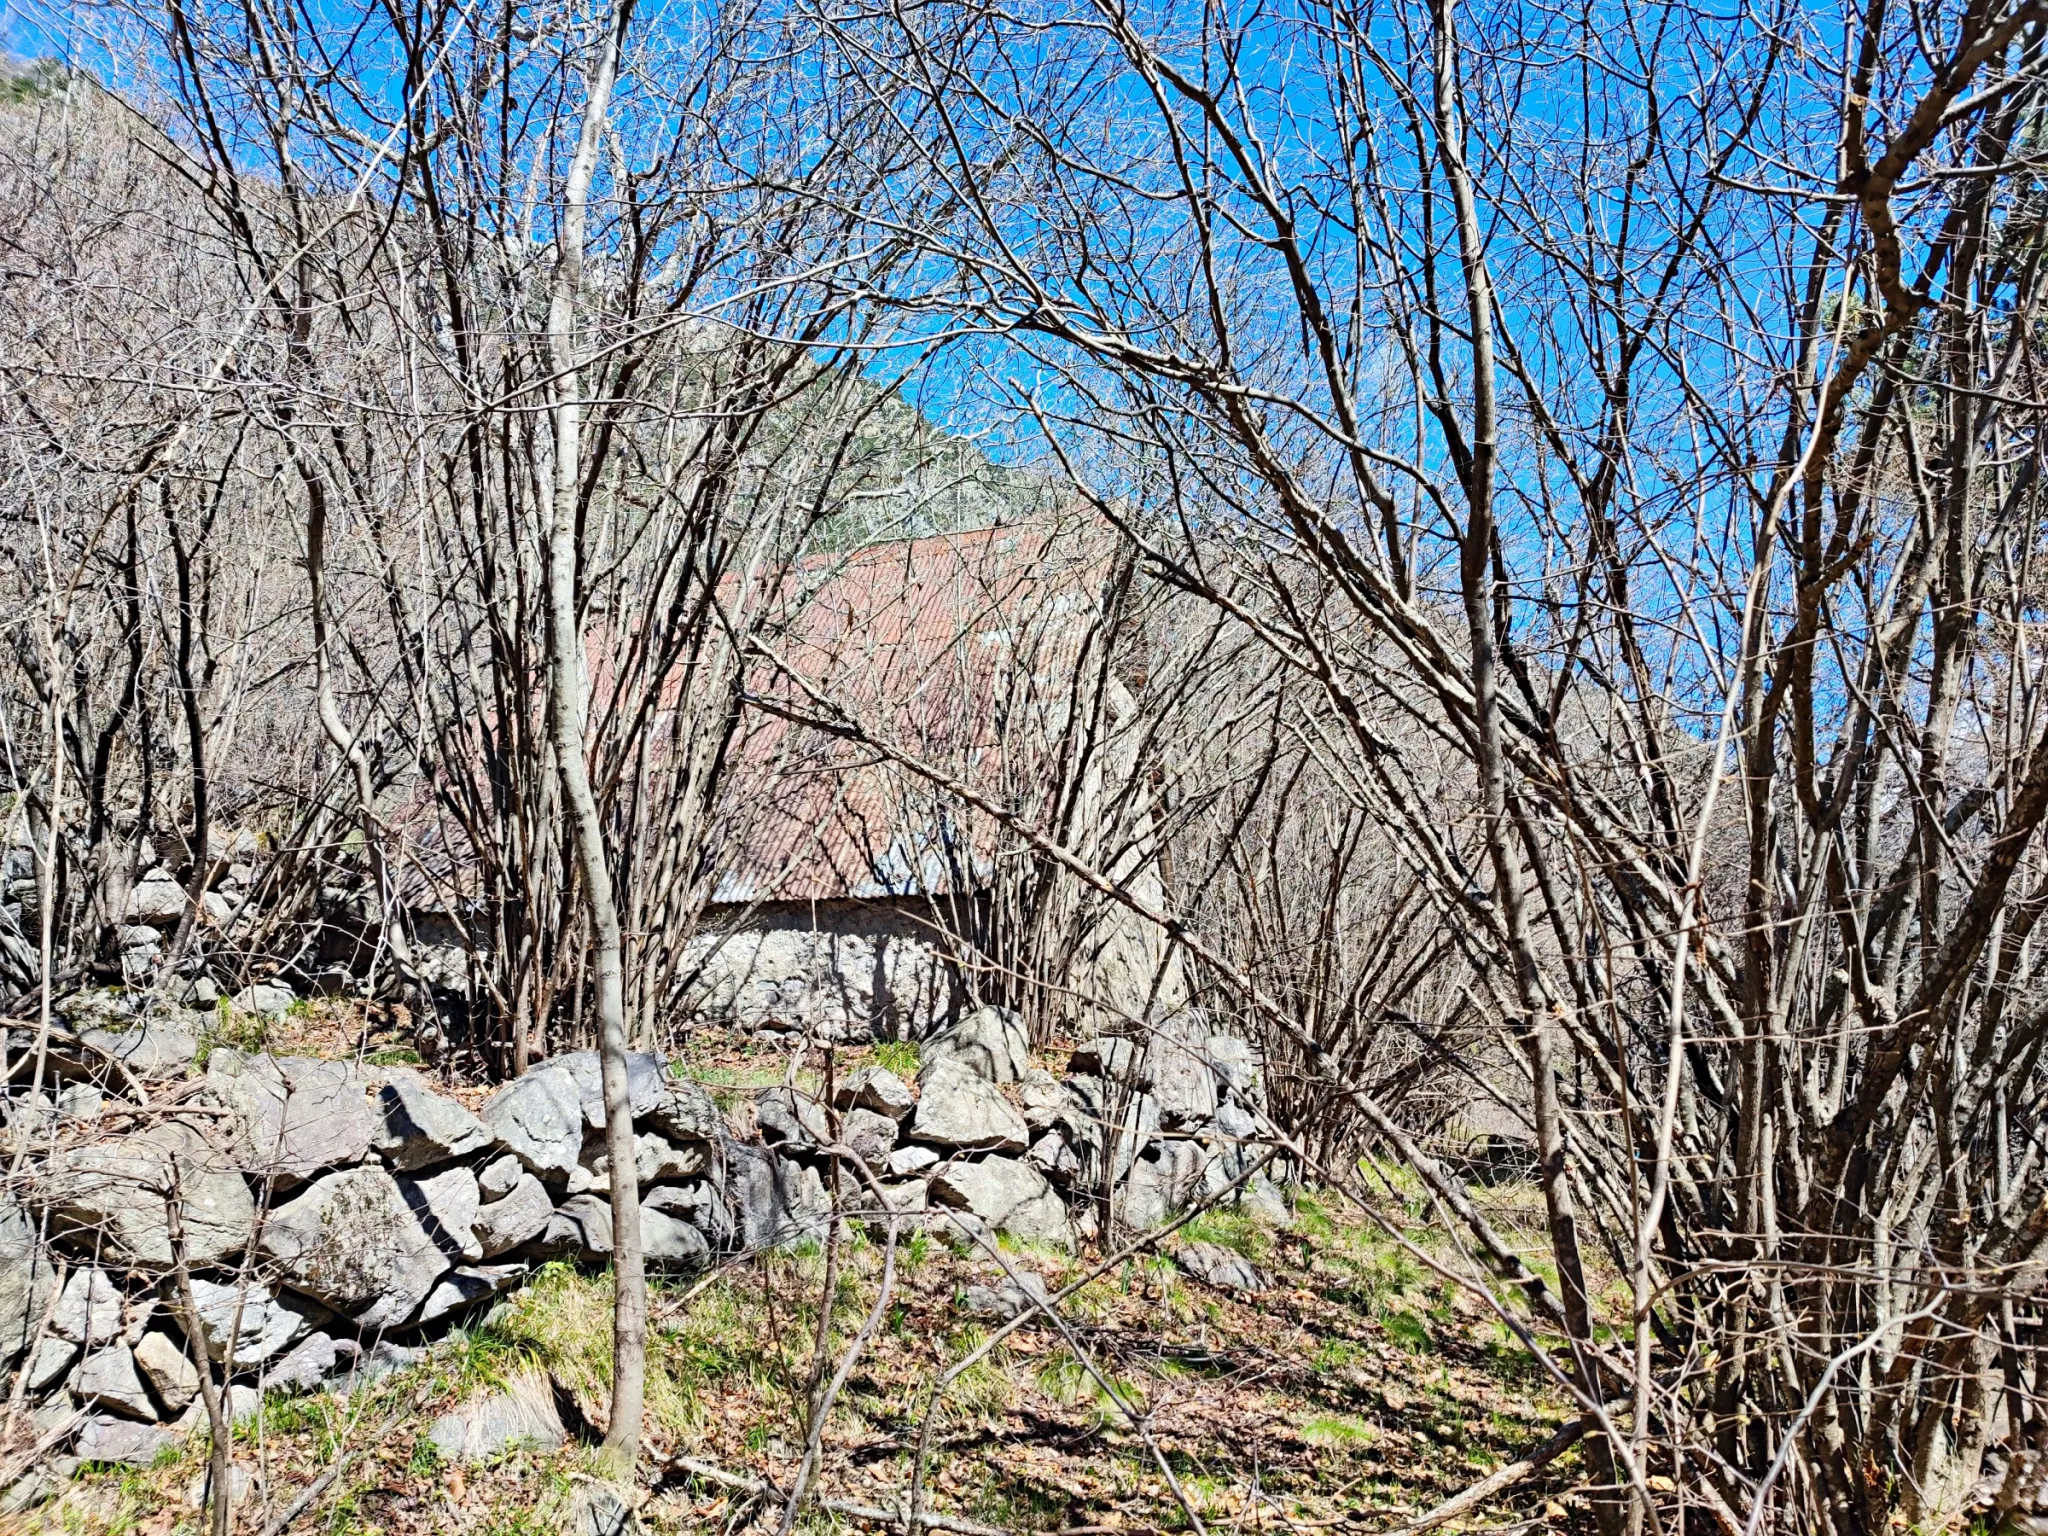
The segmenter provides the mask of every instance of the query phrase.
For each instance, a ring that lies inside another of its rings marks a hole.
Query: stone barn
[[[891,761],[762,712],[740,733],[723,798],[722,872],[690,954],[700,967],[688,999],[699,1016],[762,1030],[801,1030],[827,1038],[924,1038],[957,1014],[968,996],[955,940],[982,928],[990,871],[990,829],[961,814],[957,801]],[[1088,610],[1099,553],[1028,523],[874,545],[834,561],[805,598],[795,646],[803,669],[877,733],[987,790],[1033,759],[1031,744],[1017,739],[1040,716],[1015,706],[1071,662],[1076,619]]]

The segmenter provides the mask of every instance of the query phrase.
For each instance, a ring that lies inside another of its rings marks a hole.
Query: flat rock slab
[[[149,1465],[165,1449],[177,1444],[176,1435],[161,1426],[108,1415],[98,1415],[85,1420],[73,1450],[82,1461],[136,1465]]]
[[[120,1062],[143,1081],[162,1081],[184,1077],[197,1056],[198,1042],[192,1033],[168,1024],[151,1022],[131,1030],[119,1031],[101,1028],[85,1030],[80,1037],[84,1042]]]
[[[30,1194],[30,1202],[48,1207],[55,1231],[83,1245],[91,1245],[103,1263],[148,1270],[167,1270],[173,1262],[163,1194],[175,1178],[180,1193],[188,1263],[197,1268],[219,1265],[241,1251],[254,1224],[254,1201],[232,1155],[214,1147],[196,1128],[186,1122],[166,1122],[141,1132],[59,1152]]]
[[[567,1434],[554,1403],[552,1389],[545,1376],[530,1371],[511,1377],[500,1390],[478,1393],[433,1423],[427,1437],[444,1459],[474,1462],[489,1462],[517,1449],[552,1450],[566,1444]]]
[[[259,1254],[274,1263],[285,1284],[314,1298],[367,1328],[396,1327],[411,1318],[451,1263],[408,1204],[397,1181],[382,1168],[372,1166],[331,1173],[273,1213],[260,1239]]]
[[[453,1099],[432,1090],[418,1074],[404,1069],[388,1069],[386,1080],[372,1091],[371,1106],[375,1123],[370,1148],[395,1171],[411,1172],[479,1151],[493,1144],[492,1132],[479,1117]]]
[[[368,1154],[375,1125],[363,1095],[360,1075],[352,1064],[305,1057],[254,1055],[219,1047],[209,1056],[207,1076],[210,1089],[221,1103],[237,1111],[242,1132],[236,1147],[246,1170],[254,1177],[272,1179],[281,1187],[291,1187],[325,1170],[359,1164]]]
[[[1030,1132],[1025,1120],[989,1080],[948,1059],[927,1070],[921,1081],[921,1094],[909,1133],[912,1139],[947,1148],[1022,1152],[1029,1143]]]
[[[1064,1204],[1040,1172],[1024,1161],[993,1156],[981,1161],[950,1164],[931,1180],[931,1197],[936,1203],[969,1211],[992,1229],[1024,1239],[1071,1246],[1074,1238]]]

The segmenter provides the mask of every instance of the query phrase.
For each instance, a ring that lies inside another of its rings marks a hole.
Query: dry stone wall
[[[30,1149],[0,1206],[0,1364],[19,1371],[37,1431],[94,1460],[144,1460],[202,1422],[197,1359],[236,1381],[236,1404],[402,1363],[421,1341],[488,1306],[546,1259],[604,1264],[615,1244],[599,1063],[591,1051],[546,1060],[472,1110],[414,1069],[215,1048],[201,1060],[198,1034],[178,1017],[106,1018],[80,999],[38,1060],[32,1033],[8,1036],[5,1118],[15,1146]],[[1257,1124],[1258,1069],[1238,1041],[1207,1041],[1203,1119],[1155,1097],[1145,1052],[1120,1040],[1088,1047],[1063,1079],[1035,1065],[1015,1016],[985,1007],[924,1042],[916,1084],[869,1065],[815,1095],[791,1088],[761,1089],[735,1118],[655,1055],[634,1055],[629,1072],[643,1243],[650,1266],[676,1272],[819,1235],[832,1216],[826,1181],[836,1146],[856,1152],[876,1181],[842,1180],[847,1220],[969,1244],[1001,1234],[1068,1247],[1092,1233],[1110,1190],[1133,1225],[1151,1224],[1239,1177]],[[1282,1220],[1277,1192],[1259,1176],[1235,1196]],[[180,1305],[179,1265],[190,1282],[193,1312]]]

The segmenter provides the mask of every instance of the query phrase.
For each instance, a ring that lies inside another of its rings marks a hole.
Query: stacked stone
[[[600,1077],[595,1052],[574,1053],[545,1062],[472,1112],[410,1069],[213,1049],[200,1071],[193,1031],[156,1019],[125,1030],[58,1031],[44,1059],[45,1094],[26,1093],[32,1036],[17,1031],[8,1041],[17,1087],[5,1107],[10,1125],[29,1134],[32,1154],[16,1199],[0,1200],[0,1365],[25,1367],[25,1389],[39,1434],[76,1437],[73,1453],[91,1461],[143,1461],[201,1421],[197,1351],[238,1379],[229,1407],[248,1412],[264,1391],[309,1390],[346,1371],[405,1358],[408,1340],[433,1335],[512,1286],[538,1262],[554,1255],[601,1261],[612,1247]],[[715,1175],[727,1133],[710,1099],[651,1055],[638,1055],[630,1070],[646,1250],[656,1266],[699,1267],[736,1232]],[[193,1291],[197,1337],[188,1337],[174,1274],[181,1256]]]
[[[0,1368],[20,1364],[39,1435],[76,1434],[76,1455],[96,1460],[144,1460],[200,1420],[198,1356],[235,1377],[230,1410],[251,1409],[262,1391],[311,1390],[341,1373],[397,1362],[412,1345],[490,1302],[548,1258],[606,1263],[614,1242],[601,1070],[594,1051],[545,1060],[472,1111],[411,1069],[213,1048],[201,1070],[194,1015],[123,1019],[104,996],[74,1000],[66,1015],[84,1028],[53,1035],[33,1094],[32,1035],[18,1030],[7,1041],[12,1085],[0,1108],[32,1150],[14,1197],[0,1197]],[[1021,1022],[1003,1009],[979,1008],[923,1042],[916,1087],[873,1065],[833,1085],[832,1107],[788,1087],[756,1095],[757,1140],[736,1138],[709,1096],[650,1053],[628,1060],[643,1249],[652,1268],[691,1272],[721,1253],[769,1249],[822,1233],[832,1211],[826,1188],[835,1144],[859,1154],[875,1183],[841,1173],[842,1210],[874,1227],[923,1228],[959,1244],[1001,1233],[1068,1248],[1089,1231],[1108,1186],[1127,1225],[1148,1226],[1230,1185],[1256,1153],[1259,1071],[1241,1041],[1207,1037],[1200,1049],[1104,1038],[1075,1051],[1065,1080],[1033,1066]],[[173,1275],[182,1259],[195,1303],[191,1338]],[[1278,1216],[1277,1197],[1261,1177],[1245,1196]]]
[[[865,1067],[835,1089],[841,1144],[858,1153],[882,1182],[880,1201],[867,1189],[847,1189],[847,1202],[880,1228],[891,1210],[952,1241],[994,1232],[1066,1247],[1092,1233],[1104,1195],[1113,1192],[1120,1221],[1135,1229],[1160,1225],[1197,1200],[1227,1194],[1270,1220],[1286,1220],[1284,1202],[1262,1171],[1239,1181],[1261,1154],[1262,1075],[1252,1049],[1235,1037],[1203,1033],[1196,1048],[1171,1031],[1156,1032],[1149,1044],[1105,1036],[1074,1051],[1063,1079],[1031,1063],[1027,1034],[1014,1012],[984,1006],[923,1042],[916,1091],[882,1068]],[[828,1120],[821,1100],[788,1087],[758,1093],[755,1112],[774,1165],[759,1176],[761,1219],[791,1231],[816,1231],[823,1218]],[[749,1236],[760,1241],[772,1235],[765,1224]]]
[[[1002,1087],[1019,1082],[1029,1065],[1027,1037],[1015,1014],[993,1007],[973,1011],[922,1043],[917,1091],[886,1069],[869,1065],[834,1087],[842,1145],[862,1157],[880,1190],[857,1181],[842,1190],[848,1207],[879,1230],[894,1216],[900,1230],[923,1228],[958,1244],[995,1231],[1070,1248],[1076,1234],[1063,1200],[1044,1175],[1025,1158],[1030,1128]],[[817,1221],[826,1207],[822,1180],[829,1123],[822,1102],[791,1089],[778,1087],[756,1095],[756,1118],[772,1154],[798,1171],[782,1180],[792,1190],[791,1208],[799,1224],[807,1212]]]

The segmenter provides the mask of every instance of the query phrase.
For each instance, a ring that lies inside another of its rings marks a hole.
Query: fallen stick
[[[1570,1422],[1525,1457],[1506,1465],[1410,1522],[1384,1532],[1381,1536],[1413,1536],[1433,1529],[1468,1512],[1533,1474],[1554,1460],[1583,1436],[1591,1425],[1590,1418],[1582,1417]]]
[[[714,1484],[755,1495],[781,1495],[781,1491],[766,1478],[751,1478],[690,1458],[674,1458],[668,1463],[669,1467]],[[837,1499],[817,1498],[814,1502],[827,1511],[850,1518],[898,1526],[908,1525],[908,1515],[903,1509],[863,1505]],[[920,1513],[919,1524],[927,1528],[957,1533],[961,1536],[1012,1536],[1007,1530],[956,1517]]]
[[[338,1477],[351,1458],[351,1452],[344,1452],[325,1471],[303,1490],[288,1508],[264,1529],[262,1536],[281,1536]]]

